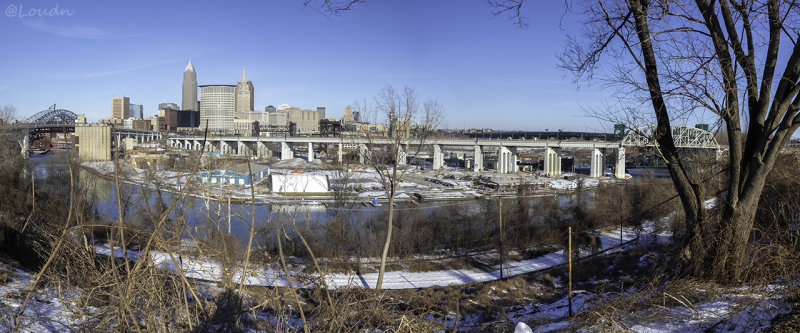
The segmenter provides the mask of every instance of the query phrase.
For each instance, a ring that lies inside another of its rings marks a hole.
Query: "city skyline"
[[[420,1],[375,3],[332,18],[306,7],[300,1],[275,4],[241,3],[236,11],[224,11],[221,4],[198,6],[191,3],[147,4],[119,4],[123,8],[113,9],[110,4],[72,4],[59,7],[71,11],[72,15],[33,17],[1,17],[0,35],[19,51],[4,55],[0,68],[5,74],[0,80],[0,104],[14,104],[21,119],[56,103],[94,121],[109,116],[108,101],[113,96],[127,96],[145,106],[144,117],[156,114],[156,104],[182,101],[182,67],[190,61],[197,66],[197,85],[236,84],[239,69],[248,67],[248,79],[255,85],[253,109],[262,110],[269,105],[291,104],[306,108],[327,106],[327,117],[342,117],[345,107],[357,100],[371,101],[385,85],[414,87],[422,97],[434,99],[445,106],[445,127],[544,130],[608,130],[608,125],[586,116],[585,108],[598,107],[611,100],[610,93],[582,84],[579,88],[557,68],[556,54],[561,51],[567,33],[576,29],[575,17],[563,15],[563,4],[557,3],[528,8],[529,29],[522,30],[503,16],[494,16],[483,1],[465,3],[448,1],[432,3]],[[146,16],[164,26],[131,25],[121,15]],[[142,44],[141,51],[115,51],[114,45]],[[49,8],[55,3],[35,2],[23,4],[29,8]],[[244,44],[253,49],[248,52],[227,52],[223,50]],[[208,27],[192,24],[216,16],[216,22]],[[239,22],[249,34],[239,35],[231,22]],[[26,90],[31,83],[42,87],[36,94]],[[460,11],[448,10],[458,4]]]

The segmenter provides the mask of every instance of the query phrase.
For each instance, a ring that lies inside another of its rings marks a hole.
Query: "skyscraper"
[[[342,124],[347,124],[351,123],[355,121],[354,114],[351,106],[349,105],[344,109],[344,114],[341,120]]]
[[[326,107],[317,107],[316,111],[318,116],[318,120],[320,120],[325,119],[326,115]]]
[[[197,85],[196,72],[190,60],[185,69],[183,78],[182,91],[182,110],[198,110],[197,101]]]
[[[112,97],[112,112],[111,119],[125,119],[129,115],[130,111],[130,101],[129,97]]]
[[[200,128],[204,129],[207,122],[209,131],[213,132],[222,133],[233,131],[234,127],[235,93],[235,85],[201,85],[200,88]]]
[[[143,105],[139,104],[129,104],[130,114],[129,112],[128,117],[138,119],[143,119]]]
[[[235,113],[245,112],[249,112],[254,110],[254,88],[252,82],[246,79],[245,69],[243,68],[241,80],[237,84],[235,88]]]

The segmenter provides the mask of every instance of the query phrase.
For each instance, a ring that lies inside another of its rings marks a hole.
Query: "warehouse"
[[[326,193],[330,191],[329,180],[327,175],[323,175],[306,173],[291,173],[286,175],[278,174],[274,174],[270,175],[270,186],[273,193]]]
[[[257,182],[267,176],[270,172],[268,166],[259,164],[250,164],[249,169],[247,163],[243,163],[221,169],[199,172],[198,177],[201,182],[207,183],[224,184],[228,184],[249,185],[252,180]],[[247,171],[251,171],[250,175]]]

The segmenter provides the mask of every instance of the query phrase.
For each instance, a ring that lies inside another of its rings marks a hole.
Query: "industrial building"
[[[78,155],[81,160],[88,161],[106,161],[111,160],[111,146],[112,134],[110,125],[83,125],[75,127],[75,132],[76,140],[75,145],[78,150]]]
[[[259,164],[251,164],[248,168],[248,164],[244,163],[235,165],[222,169],[208,171],[204,171],[197,174],[200,181],[205,183],[228,184],[249,185],[253,181],[257,181],[262,179],[268,175],[270,171],[268,166]]]
[[[291,173],[289,174],[273,174],[269,176],[270,188],[273,193],[325,193],[330,191],[330,183],[327,175],[312,174],[306,173]]]

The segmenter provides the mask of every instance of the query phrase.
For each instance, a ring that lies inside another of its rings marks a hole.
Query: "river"
[[[332,219],[332,209],[319,205],[294,205],[261,203],[254,205],[222,202],[188,196],[178,201],[170,216],[171,220],[183,215],[191,233],[203,234],[210,225],[230,233],[238,239],[246,241],[249,235],[253,209],[255,209],[255,230],[266,227],[268,222],[277,220],[279,216],[297,213],[297,224],[321,225]],[[117,219],[118,211],[116,186],[115,181],[100,176],[82,168],[76,172],[82,188],[93,196],[97,214],[107,222]],[[133,184],[121,183],[119,185],[126,219],[149,220],[148,205],[152,209],[158,206],[159,195],[156,191]],[[59,174],[68,174],[65,150],[53,150],[47,154],[31,156],[30,161],[31,168],[38,181]],[[452,207],[460,211],[478,213],[487,205],[488,200],[468,200],[462,201],[424,202],[418,205],[400,204],[395,209],[401,213],[416,210],[428,215],[439,208]],[[387,207],[366,207],[358,204],[350,208],[348,213],[350,221],[365,221],[381,218]],[[163,205],[168,206],[177,194],[164,191],[161,195]],[[559,205],[563,206],[574,200],[574,195],[559,195]],[[534,197],[528,200],[532,207],[538,199]],[[591,191],[586,191],[586,200],[591,200]],[[230,214],[230,227],[227,223]]]

